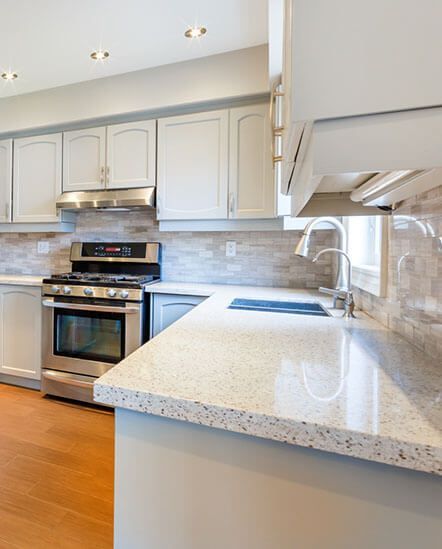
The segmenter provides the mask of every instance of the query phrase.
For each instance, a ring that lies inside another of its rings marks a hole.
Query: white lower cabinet
[[[152,328],[152,337],[156,335],[187,313],[197,305],[206,299],[206,297],[185,295],[167,294],[153,294],[152,303],[153,303]]]
[[[39,287],[0,285],[0,373],[30,379],[40,379],[41,371],[41,291]]]

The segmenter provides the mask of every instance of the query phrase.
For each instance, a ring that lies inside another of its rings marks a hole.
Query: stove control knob
[[[51,292],[54,293],[58,293],[60,292],[60,288],[59,286],[53,285],[51,288]]]
[[[64,286],[63,289],[63,293],[66,295],[68,295],[72,293],[72,289],[68,286]]]
[[[116,290],[111,288],[106,291],[106,295],[109,297],[115,297],[116,295]]]
[[[88,287],[85,287],[83,291],[84,295],[89,296],[93,296],[94,294],[94,292],[92,288]]]
[[[119,292],[119,296],[123,299],[125,299],[129,297],[129,292],[126,290],[122,290]]]

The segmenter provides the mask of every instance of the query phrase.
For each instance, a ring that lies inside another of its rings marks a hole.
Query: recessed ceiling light
[[[208,30],[204,27],[198,26],[200,27],[192,27],[188,29],[184,32],[185,37],[193,39],[194,38],[199,38],[206,34]]]
[[[18,74],[14,72],[9,71],[1,73],[1,77],[5,80],[10,81],[14,80],[18,78]]]
[[[100,50],[93,51],[90,55],[91,58],[95,60],[104,60],[108,58],[110,54],[109,55],[109,51],[100,49]]]

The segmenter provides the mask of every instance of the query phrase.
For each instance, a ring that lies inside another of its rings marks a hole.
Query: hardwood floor
[[[113,465],[114,419],[110,412],[95,411],[79,406],[45,398],[35,391],[0,384],[0,549],[20,548],[107,549],[112,547],[113,498]]]

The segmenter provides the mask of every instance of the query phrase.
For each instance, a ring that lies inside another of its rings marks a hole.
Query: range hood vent
[[[146,187],[143,188],[116,190],[89,191],[69,192],[65,192],[60,195],[56,202],[56,208],[63,210],[71,210],[96,209],[119,210],[146,209],[155,207],[155,187]]]

